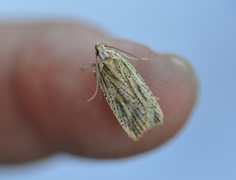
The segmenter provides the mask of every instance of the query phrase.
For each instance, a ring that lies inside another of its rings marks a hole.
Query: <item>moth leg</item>
[[[103,98],[103,94],[100,88],[100,102],[102,102]],[[96,71],[93,71],[93,73],[96,80]],[[95,63],[95,65],[96,65],[96,64]],[[91,65],[90,64],[90,66],[91,66]]]
[[[154,97],[159,101],[160,99],[158,97]]]
[[[94,66],[95,67],[97,66],[95,65],[97,64],[93,63],[91,64],[87,67],[85,68],[81,68],[81,70],[85,70],[89,69]]]

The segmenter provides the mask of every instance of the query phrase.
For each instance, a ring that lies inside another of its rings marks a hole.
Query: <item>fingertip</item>
[[[119,143],[123,148],[118,148],[114,149],[112,154],[107,154],[106,148],[98,156],[103,157],[114,157],[113,152],[118,157],[129,156],[149,150],[160,145],[168,140],[178,132],[187,120],[189,115],[191,112],[196,99],[197,89],[196,77],[194,71],[184,58],[173,54],[165,53],[156,53],[152,51],[147,47],[139,44],[122,40],[110,39],[107,44],[114,46],[140,57],[144,57],[148,54],[151,54],[149,61],[130,61],[143,78],[144,80],[150,88],[154,95],[161,99],[158,101],[164,113],[164,124],[153,128],[145,134],[145,136],[135,143],[130,140],[118,123],[114,123],[110,128],[113,129],[117,129],[117,131],[110,132],[106,135],[111,137],[111,133],[120,137],[113,139],[110,143],[114,145]],[[118,122],[113,116],[109,116],[114,121]],[[112,111],[108,108],[105,108],[106,111]],[[99,108],[105,115],[105,111]],[[102,122],[106,125],[106,121]],[[106,117],[102,118],[105,120]]]
[[[41,24],[27,27],[30,35],[23,33],[25,36],[22,41],[17,47],[22,46],[20,56],[15,57],[15,67],[13,75],[16,82],[14,86],[18,100],[18,105],[24,116],[22,119],[31,125],[30,137],[41,136],[43,143],[51,152],[64,151],[78,155],[99,158],[116,158],[129,156],[147,151],[160,145],[172,137],[182,126],[188,117],[194,103],[197,94],[196,86],[193,82],[195,78],[193,71],[189,70],[184,61],[180,60],[177,56],[168,54],[157,54],[153,52],[147,47],[136,43],[123,40],[114,39],[94,30],[89,30],[81,25],[59,24],[53,24],[49,27]],[[164,114],[164,124],[154,128],[147,132],[143,138],[136,142],[129,138],[120,125],[105,100],[101,104],[99,100],[100,93],[91,102],[86,102],[94,93],[96,86],[96,81],[91,70],[81,71],[80,68],[87,66],[94,62],[94,43],[104,41],[108,44],[117,47],[142,58],[150,57],[149,61],[131,61],[131,62],[143,78],[152,91],[154,95],[161,99],[159,102]],[[38,139],[32,139],[36,143],[35,147],[42,146]],[[36,159],[39,153],[32,150],[31,152]],[[21,31],[26,31],[23,27]],[[23,148],[21,152],[25,152]]]

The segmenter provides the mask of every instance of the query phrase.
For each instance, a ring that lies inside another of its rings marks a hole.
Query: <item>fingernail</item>
[[[174,64],[178,66],[184,70],[189,72],[191,75],[193,86],[194,91],[195,89],[195,97],[197,97],[198,90],[199,84],[198,80],[195,73],[189,63],[183,58],[179,56],[175,55],[172,54],[170,57],[170,59]]]

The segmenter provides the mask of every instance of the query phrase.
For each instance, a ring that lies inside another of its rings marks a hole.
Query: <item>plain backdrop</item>
[[[198,75],[200,86],[199,98],[195,108],[190,117],[189,121],[177,135],[161,147],[152,151],[129,158],[117,160],[96,160],[73,156],[66,154],[59,154],[34,162],[18,165],[8,165],[0,164],[0,180],[37,180],[89,179],[116,180],[120,179],[141,180],[147,179],[170,180],[214,180],[236,180],[236,174],[236,109],[236,70],[236,0],[147,0],[143,1],[139,0],[86,0],[39,0],[0,0],[0,19],[4,20],[17,18],[26,19],[46,19],[59,18],[85,21],[101,28],[117,38],[122,38],[138,42],[147,45],[156,51],[176,53],[188,59]]]

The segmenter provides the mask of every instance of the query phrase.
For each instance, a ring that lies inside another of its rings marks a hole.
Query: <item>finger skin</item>
[[[87,25],[70,22],[39,22],[35,23],[1,24],[0,29],[0,145],[0,162],[21,162],[35,160],[52,154],[59,151],[63,151],[77,155],[98,158],[119,158],[133,155],[147,151],[160,145],[176,134],[186,121],[193,107],[197,94],[197,83],[196,78],[189,64],[183,58],[170,54],[156,54],[146,47],[129,41],[115,39],[106,35],[100,31]],[[164,125],[152,128],[140,141],[136,142],[129,138],[122,128],[105,100],[101,102],[99,93],[91,102],[86,102],[94,94],[96,83],[92,70],[80,70],[95,62],[94,44],[101,41],[124,50],[139,57],[150,57],[149,61],[130,61],[143,78],[155,96],[159,98],[159,102],[164,114]]]

